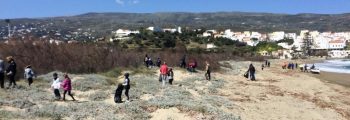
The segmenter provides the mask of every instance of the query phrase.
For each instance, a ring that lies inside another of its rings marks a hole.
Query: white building
[[[327,37],[321,35],[317,36],[315,39],[314,37],[314,42],[312,43],[314,43],[312,47],[312,49],[329,49],[329,40],[330,42],[332,38],[331,37]]]
[[[215,34],[217,34],[217,31],[215,30],[208,30],[203,33],[203,37],[207,37],[212,36]]]
[[[167,32],[176,33],[174,32],[182,33],[181,28],[182,27],[179,27],[175,28],[165,28],[164,27],[163,32]]]
[[[205,48],[210,49],[215,48],[217,47],[213,44],[211,43],[206,45],[208,46]]]
[[[340,39],[336,39],[329,41],[329,49],[335,50],[338,49],[344,49],[344,48],[346,45],[345,41],[346,40],[342,39],[338,38]]]
[[[154,31],[155,29],[155,28],[151,26],[152,27],[148,27],[146,30]]]
[[[288,43],[284,43],[286,42],[282,43],[278,43],[278,45],[285,49],[291,50],[293,46],[294,45],[288,45]]]
[[[293,39],[294,41],[297,37],[297,34],[295,33],[286,33],[284,37],[288,39]]]
[[[251,32],[251,36],[249,37],[254,38],[255,38],[259,40],[261,39],[262,35],[261,33],[257,32]]]
[[[350,55],[350,50],[331,50],[333,51],[329,51],[328,54],[330,57],[335,58],[342,58],[349,57]]]
[[[285,33],[284,31],[278,31],[276,32],[270,33],[269,36],[270,40],[273,41],[278,41],[284,39]]]
[[[131,34],[138,34],[141,32],[137,31],[133,31],[129,30],[118,29],[117,31],[114,31],[111,33],[118,37],[126,37],[130,35]]]
[[[302,50],[303,42],[303,37],[301,36],[297,36],[295,40],[294,38],[294,41],[293,46],[295,46],[297,51],[301,51]]]

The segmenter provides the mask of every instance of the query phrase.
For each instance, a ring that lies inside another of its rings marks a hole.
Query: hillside
[[[137,29],[141,27],[157,26],[160,27],[171,27],[180,26],[194,28],[219,29],[231,29],[235,31],[252,30],[261,32],[265,32],[281,30],[295,32],[304,29],[327,31],[350,31],[350,14],[298,14],[294,15],[286,14],[256,13],[234,12],[199,13],[190,13],[176,12],[174,13],[89,13],[75,16],[29,19],[15,19],[11,21],[15,24],[35,23],[39,22],[46,23],[54,23],[54,26],[50,26],[53,28],[60,29],[58,28],[73,30],[79,28],[96,30],[102,34],[120,28]],[[4,26],[6,22],[0,22],[0,26]]]

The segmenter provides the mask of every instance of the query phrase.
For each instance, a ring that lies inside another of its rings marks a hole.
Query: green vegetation
[[[259,42],[259,44],[257,44],[256,49],[256,50],[261,51],[265,51],[269,52],[276,51],[282,49],[282,47],[277,45],[277,43],[275,42],[270,42],[262,41],[264,42]]]
[[[1,109],[0,114],[2,119],[53,119],[58,120],[67,118],[76,119],[116,119],[141,120],[150,119],[152,113],[159,109],[177,108],[181,113],[192,116],[190,117],[202,116],[207,119],[241,120],[239,116],[226,110],[240,109],[236,107],[235,102],[224,96],[220,96],[220,89],[227,83],[222,79],[207,81],[198,78],[198,73],[190,74],[181,81],[178,79],[175,85],[162,88],[157,75],[151,74],[145,75],[144,72],[137,72],[129,71],[134,74],[130,76],[132,88],[130,90],[131,102],[116,104],[113,102],[114,90],[116,89],[115,84],[107,84],[107,77],[96,74],[87,74],[77,75],[71,74],[73,89],[73,93],[79,101],[72,102],[68,100],[67,102],[54,101],[53,92],[46,90],[47,86],[52,82],[52,73],[39,76],[41,82],[35,82],[31,88],[24,86],[25,81],[18,81],[19,89],[11,89],[11,95],[6,91],[0,91],[0,105],[3,107],[9,107],[14,110]],[[199,93],[201,96],[196,96],[188,90]],[[159,69],[147,69],[150,71],[156,72]],[[60,76],[64,73],[57,72]],[[145,100],[145,95],[148,96]]]
[[[203,37],[197,36],[203,34],[204,30],[205,29],[199,30],[194,30],[196,31],[184,29],[181,34],[177,32],[172,33],[168,32],[155,32],[147,30],[143,28],[140,29],[140,34],[134,34],[130,35],[131,39],[124,41],[123,40],[122,46],[126,45],[128,46],[124,48],[142,47],[140,48],[173,48],[178,47],[183,45],[190,49],[194,49],[196,50],[193,50],[197,52],[202,49],[206,49],[206,45],[204,44],[212,43],[218,47],[221,48],[229,47],[233,47],[238,48],[246,46],[246,44],[241,42],[232,40],[227,38],[219,37],[218,38],[212,37]]]
[[[121,68],[115,68],[113,69],[108,71],[104,73],[100,73],[103,75],[107,77],[115,78],[121,75],[122,73],[120,72],[122,72]]]
[[[284,42],[288,44],[288,45],[292,45],[294,42],[294,40],[292,39],[285,38],[276,42],[279,43],[284,43]]]

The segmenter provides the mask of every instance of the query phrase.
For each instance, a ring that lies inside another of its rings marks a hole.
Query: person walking
[[[74,102],[75,100],[75,99],[73,95],[71,93],[72,87],[71,83],[71,79],[69,78],[68,74],[64,74],[64,80],[62,86],[64,90],[63,97],[64,102],[65,100],[65,96],[68,92],[69,97],[70,95],[73,100]]]
[[[51,87],[53,90],[55,97],[56,100],[60,100],[61,98],[60,91],[59,90],[61,86],[61,83],[59,77],[58,79],[58,74],[57,73],[53,73],[53,82],[51,86]]]
[[[127,98],[127,102],[129,102],[129,96],[130,84],[129,73],[125,73],[124,76],[125,77],[124,81],[123,86],[125,89],[125,95]]]
[[[27,79],[29,87],[30,85],[31,87],[32,82],[33,84],[33,79],[35,76],[35,74],[33,70],[32,69],[31,65],[30,65],[26,66],[26,67],[24,71],[24,78]]]
[[[190,62],[188,66],[188,71],[193,72],[197,71],[195,70],[197,66],[197,62],[194,60]]]
[[[302,72],[308,72],[307,68],[308,68],[307,64],[304,64],[304,70],[303,68],[304,71]]]
[[[16,68],[16,64],[13,57],[11,56],[10,56],[6,58],[9,64],[6,70],[6,74],[9,79],[9,85],[8,89],[9,88],[13,85],[13,88],[17,87],[16,86],[15,76],[17,71]]]
[[[159,67],[161,66],[161,59],[159,58],[157,58],[157,64],[156,62],[158,68]]]
[[[5,70],[5,66],[4,62],[0,57],[0,87],[3,88],[4,88],[4,84]]]
[[[186,55],[184,55],[181,60],[180,67],[182,68],[186,68]]]
[[[146,54],[144,59],[144,63],[147,68],[149,67],[149,58],[147,54]]]
[[[162,66],[160,68],[160,74],[162,82],[163,88],[165,85],[167,77],[168,67],[165,61]]]
[[[208,61],[206,61],[206,65],[205,69],[206,73],[205,74],[206,80],[211,80],[211,70],[210,65]]]
[[[148,64],[149,68],[153,68],[154,65],[152,60],[149,56],[148,60]]]
[[[172,68],[169,68],[168,75],[169,84],[172,85],[172,83],[174,79],[174,74]]]
[[[255,68],[252,63],[251,65],[250,63],[248,71],[249,73],[250,79],[253,81],[255,81]]]

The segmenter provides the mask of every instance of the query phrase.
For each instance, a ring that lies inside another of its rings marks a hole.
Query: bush
[[[0,54],[4,56],[14,56],[18,69],[18,77],[23,74],[23,68],[30,63],[37,74],[45,74],[49,71],[53,71],[57,70],[70,73],[102,73],[107,71],[111,71],[110,73],[106,73],[107,76],[114,77],[120,73],[120,68],[138,68],[143,65],[143,60],[146,53],[153,58],[161,57],[162,61],[166,61],[171,66],[178,66],[183,55],[187,54],[187,61],[192,60],[197,60],[200,69],[204,69],[204,62],[208,60],[211,64],[211,67],[215,70],[219,69],[218,61],[235,59],[239,58],[230,52],[223,51],[218,53],[209,52],[199,52],[201,53],[187,51],[185,47],[178,46],[177,48],[165,48],[161,50],[149,49],[127,49],[116,46],[112,44],[92,43],[64,44],[59,45],[51,44],[46,42],[36,41],[36,45],[32,45],[31,41],[25,43],[22,41],[13,41],[13,44],[8,44],[0,43]]]
[[[119,76],[120,76],[122,71],[121,68],[115,68],[113,69],[108,71],[108,72],[103,73],[101,74],[107,77],[115,78]]]
[[[105,91],[98,91],[96,92],[91,95],[89,95],[89,100],[94,101],[102,101],[108,98],[109,97],[111,96]]]

